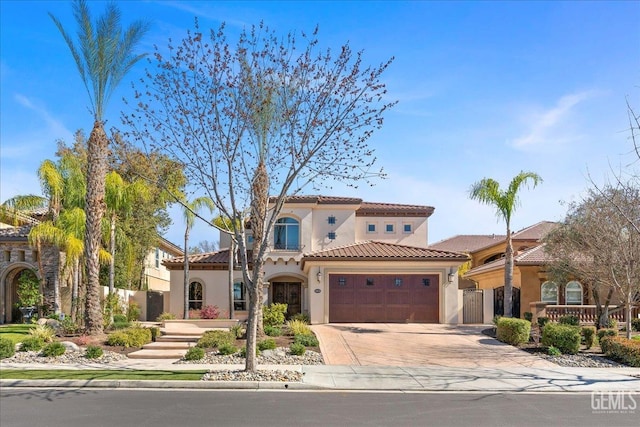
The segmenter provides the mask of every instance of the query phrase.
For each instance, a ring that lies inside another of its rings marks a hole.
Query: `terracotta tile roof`
[[[320,251],[303,255],[302,262],[313,260],[361,260],[365,261],[376,260],[417,260],[421,261],[438,260],[446,260],[465,261],[468,259],[467,255],[455,252],[399,245],[374,241],[368,241]]]
[[[228,264],[229,249],[226,249],[213,252],[196,254],[189,255],[189,262],[191,265],[204,264],[214,265],[215,264],[224,265]],[[163,264],[168,267],[173,266],[182,266],[184,263],[184,256],[177,256],[163,261]]]
[[[360,207],[356,212],[356,216],[400,216],[423,217],[430,217],[434,211],[434,207],[421,205],[394,204],[388,203],[379,203],[363,202]]]
[[[494,235],[459,235],[446,239],[442,240],[431,245],[429,245],[429,248],[435,249],[469,253],[495,244],[504,241],[505,235]]]
[[[552,229],[557,226],[557,222],[545,221],[541,221],[541,222],[525,228],[512,234],[512,239],[523,240],[534,240],[539,241]]]
[[[288,196],[286,199],[286,203],[314,204],[361,204],[363,200],[359,198],[343,197],[333,196],[311,195],[296,195],[292,196]],[[270,197],[270,203],[274,203],[276,198],[274,197]]]
[[[23,225],[25,226],[4,228],[0,229],[0,241],[26,241],[28,237],[30,231],[33,226],[31,225]]]
[[[176,256],[182,256],[184,255],[183,250],[182,248],[163,237],[161,235],[159,238],[159,246],[163,247],[166,249],[171,250],[175,257]]]
[[[533,266],[542,265],[549,261],[550,259],[544,251],[544,243],[519,253],[514,256],[514,266]],[[501,258],[495,261],[482,265],[478,266],[468,271],[464,276],[466,277],[475,275],[484,272],[496,270],[500,269],[504,269],[505,263],[505,258]]]

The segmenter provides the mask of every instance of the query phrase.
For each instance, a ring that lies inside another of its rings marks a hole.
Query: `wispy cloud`
[[[21,94],[15,94],[14,98],[22,106],[33,111],[39,115],[41,119],[43,119],[47,126],[47,132],[54,138],[69,138],[73,133],[65,127],[63,123],[54,117],[47,109],[36,104],[36,102]]]
[[[596,91],[584,91],[566,95],[561,97],[552,108],[539,112],[531,113],[524,119],[528,124],[528,129],[526,133],[512,141],[512,145],[517,148],[523,149],[548,143],[566,143],[580,138],[580,135],[565,131],[565,126],[575,107],[579,104],[595,96]]]
[[[167,2],[163,1],[158,3],[159,4],[167,6],[186,12],[195,16],[216,22],[226,22],[227,24],[242,28],[250,26],[247,22],[226,17],[217,9],[215,10],[211,8],[208,2],[197,3],[198,7],[182,2],[169,1]]]

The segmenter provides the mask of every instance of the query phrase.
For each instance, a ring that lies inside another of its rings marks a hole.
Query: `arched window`
[[[296,251],[300,249],[300,244],[299,231],[300,233],[299,223],[296,219],[288,217],[277,219],[274,229],[274,249],[279,250],[294,250]]]
[[[235,282],[233,290],[234,300],[234,310],[243,311],[247,309],[246,304],[246,290],[245,286],[243,282]]]
[[[582,286],[579,282],[575,281],[571,281],[566,284],[565,290],[565,300],[567,305],[582,305],[583,301],[583,291]]]
[[[541,286],[541,301],[551,304],[558,304],[558,287],[556,283],[549,281],[545,281]]]
[[[203,303],[203,289],[201,283],[196,281],[192,281],[189,286],[189,310],[198,310],[202,309]]]

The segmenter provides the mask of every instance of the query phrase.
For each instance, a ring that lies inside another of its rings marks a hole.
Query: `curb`
[[[1,379],[0,388],[89,388],[134,389],[146,388],[151,389],[229,389],[252,390],[325,390],[326,388],[315,385],[296,382],[223,381],[173,381],[151,380],[31,380]]]

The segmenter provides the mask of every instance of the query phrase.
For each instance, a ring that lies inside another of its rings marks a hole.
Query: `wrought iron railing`
[[[571,315],[578,316],[581,323],[595,323],[597,319],[597,312],[596,305],[546,305],[545,309],[546,313],[546,317],[553,321],[557,321],[561,316]],[[608,307],[609,313],[609,317],[621,323],[626,321],[626,310],[623,309],[617,310],[619,306],[611,305]],[[640,307],[634,307],[631,311],[632,318],[637,318],[640,312]]]

